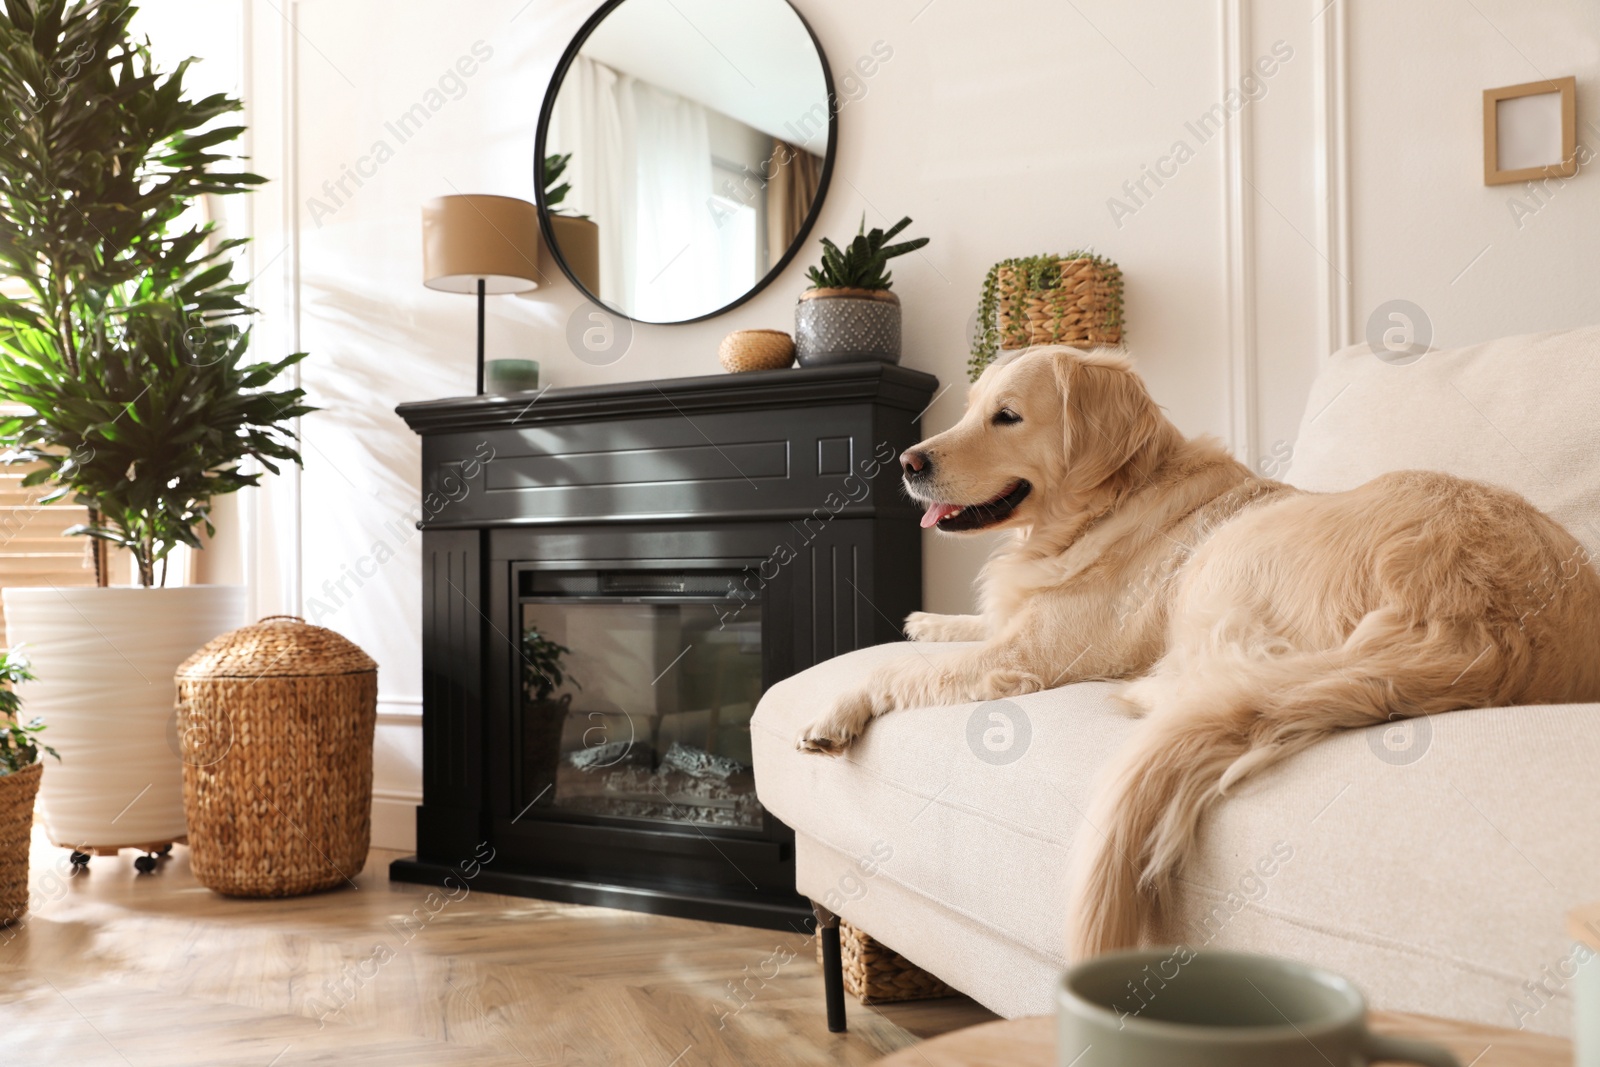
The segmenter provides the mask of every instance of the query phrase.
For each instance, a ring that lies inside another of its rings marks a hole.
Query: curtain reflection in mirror
[[[773,267],[799,235],[817,194],[820,183],[821,159],[783,140],[774,138],[772,154],[766,163],[766,173],[769,177],[767,189],[768,269]]]
[[[711,312],[740,298],[782,257],[800,231],[819,189],[822,161],[817,156],[693,100],[580,54],[567,72],[552,115],[547,151],[573,154],[566,176],[573,187],[562,210],[589,215],[599,227],[600,295],[607,304],[645,321],[670,321]]]

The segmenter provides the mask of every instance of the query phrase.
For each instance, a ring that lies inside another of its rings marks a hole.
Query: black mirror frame
[[[709,320],[735,309],[757,295],[781,274],[793,260],[807,240],[828,192],[837,149],[839,104],[827,56],[813,29],[791,0],[786,0],[815,47],[822,70],[828,114],[827,151],[819,177],[817,192],[810,209],[790,247],[776,264],[739,298],[716,310],[691,318],[659,322],[637,319],[605,302],[587,289],[569,267],[555,242],[544,191],[543,168],[549,124],[560,87],[582,46],[604,19],[628,0],[607,0],[582,26],[567,47],[555,69],[540,110],[535,143],[533,166],[534,186],[542,239],[564,275],[587,299],[600,308],[629,320],[654,325],[681,325]]]

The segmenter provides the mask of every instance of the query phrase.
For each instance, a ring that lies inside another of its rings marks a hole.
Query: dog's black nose
[[[905,477],[909,479],[923,479],[931,476],[933,467],[932,458],[927,454],[913,450],[906,450],[900,458]]]

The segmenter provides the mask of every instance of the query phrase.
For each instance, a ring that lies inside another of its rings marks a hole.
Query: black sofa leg
[[[834,1033],[846,1033],[845,1001],[839,923],[838,917],[817,902],[811,902],[817,923],[817,933],[821,946],[823,977],[828,1030]]]

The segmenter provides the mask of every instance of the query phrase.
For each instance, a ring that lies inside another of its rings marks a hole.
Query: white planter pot
[[[61,762],[51,760],[37,805],[51,842],[64,847],[114,847],[168,842],[185,835],[182,764],[176,737],[176,668],[193,652],[215,636],[242,625],[245,598],[242,586],[196,586],[172,589],[112,588],[6,588],[3,592],[8,644],[23,647],[39,680],[19,689],[26,717],[42,716],[48,729],[43,739],[60,752]]]

